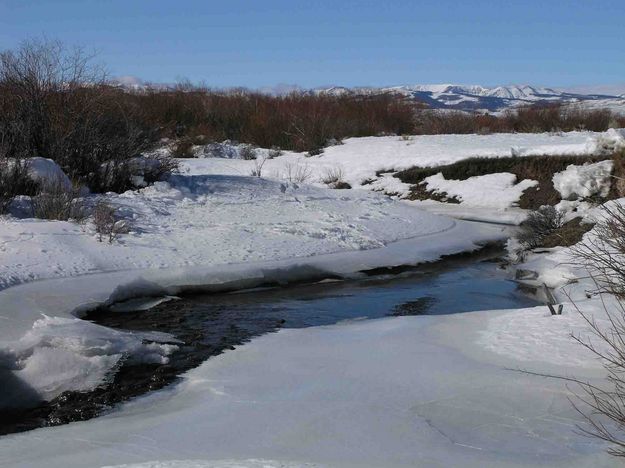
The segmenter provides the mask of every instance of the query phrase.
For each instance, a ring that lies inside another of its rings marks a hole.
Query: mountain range
[[[433,109],[461,110],[459,111],[498,113],[515,107],[545,103],[575,104],[585,108],[596,109],[609,109],[620,114],[625,114],[625,94],[591,93],[525,85],[518,85],[487,87],[476,85],[443,84],[421,85],[423,84],[383,87],[354,87],[330,86],[307,90],[296,85],[281,85],[259,89],[259,92],[275,95],[282,95],[290,93],[308,93],[332,95],[374,95],[392,93],[403,95],[407,99],[422,103]],[[112,84],[131,90],[138,91],[146,88],[167,89],[175,86],[171,84],[148,84],[135,77],[130,76],[114,79]],[[622,88],[614,88],[625,92],[625,84]]]
[[[589,94],[574,93],[551,88],[522,85],[487,87],[475,85],[437,84],[433,85],[411,85],[376,88],[359,88],[333,87],[315,89],[317,94],[344,95],[372,95],[386,93],[396,93],[425,104],[434,109],[446,109],[466,111],[500,112],[515,107],[543,103],[579,104],[587,108],[608,108],[620,113],[625,113],[625,95]]]

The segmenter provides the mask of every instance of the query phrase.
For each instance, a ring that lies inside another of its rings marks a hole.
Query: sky
[[[97,58],[113,76],[135,76],[147,81],[170,83],[184,78],[217,87],[243,86],[253,88],[270,87],[284,82],[307,88],[330,85],[361,86],[438,83],[480,84],[484,85],[527,84],[560,87],[591,88],[595,86],[625,88],[625,11],[623,0],[571,1],[540,0],[456,1],[362,0],[258,0],[254,1],[168,0],[0,0],[0,49],[13,49],[24,39],[45,37],[59,40],[68,45],[80,45],[97,52]]]

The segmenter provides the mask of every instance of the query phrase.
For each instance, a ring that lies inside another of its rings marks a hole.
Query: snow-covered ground
[[[258,462],[245,462],[249,459],[275,460],[259,466],[393,467],[425,466],[430,467],[538,466],[597,467],[616,466],[602,443],[574,433],[579,417],[566,398],[571,394],[561,381],[523,374],[510,369],[549,371],[591,378],[599,377],[598,364],[577,349],[571,349],[578,360],[562,354],[559,360],[545,363],[538,351],[530,361],[483,348],[483,330],[498,321],[509,322],[527,314],[549,333],[543,333],[540,350],[560,346],[566,329],[560,317],[549,317],[546,307],[524,310],[479,312],[448,316],[403,317],[296,330],[285,330],[265,336],[209,361],[186,374],[181,384],[131,402],[111,414],[94,420],[0,438],[0,465],[8,467],[60,467],[118,465],[168,467],[256,467]]]
[[[226,146],[229,157],[209,157],[201,159],[183,160],[180,171],[185,174],[250,175],[262,161],[262,175],[276,180],[293,179],[305,179],[306,183],[322,186],[329,174],[340,173],[344,182],[350,183],[352,188],[384,192],[401,198],[409,194],[410,186],[393,176],[395,172],[417,166],[421,167],[445,165],[472,157],[501,157],[512,156],[527,157],[541,155],[589,155],[609,151],[617,147],[625,146],[625,136],[617,131],[611,130],[604,133],[582,132],[530,134],[455,135],[431,135],[408,137],[374,137],[346,139],[343,144],[329,147],[320,155],[308,157],[307,153],[284,152],[282,156],[265,160],[268,150],[258,149],[259,160],[253,161],[232,157],[236,152]],[[466,186],[466,181],[447,181],[446,188],[460,184],[456,189],[466,196],[468,187],[468,208],[467,218],[501,222],[502,216],[490,216],[493,211],[503,213],[503,222],[515,223],[524,218],[513,208],[518,199],[531,182],[499,177],[496,182],[477,180],[474,185],[479,191]],[[505,190],[502,196],[484,196],[485,190],[498,191],[502,183]],[[421,208],[441,212],[449,207],[440,207],[436,204],[424,204]],[[467,213],[463,206],[455,208],[455,214]],[[198,154],[202,155],[202,147],[196,147]]]
[[[448,316],[405,317],[286,331],[265,336],[209,361],[186,374],[180,384],[125,404],[108,415],[91,421],[0,437],[0,465],[9,467],[136,466],[144,467],[333,466],[615,466],[602,443],[575,434],[573,428],[581,419],[566,399],[571,393],[562,382],[510,371],[518,368],[596,379],[603,375],[600,363],[571,340],[570,331],[586,331],[572,307],[566,305],[564,315],[552,318],[546,307],[508,311],[487,311]],[[178,343],[169,335],[118,332],[78,319],[81,312],[95,305],[134,297],[172,295],[188,289],[225,290],[338,275],[348,277],[370,268],[434,261],[442,255],[475,249],[479,243],[506,237],[502,228],[459,221],[420,210],[413,205],[364,190],[333,190],[285,180],[285,172],[305,171],[317,186],[327,170],[341,164],[345,180],[356,187],[380,170],[450,163],[471,156],[492,156],[548,154],[589,154],[597,151],[605,136],[583,133],[559,135],[516,135],[416,137],[408,141],[395,137],[351,139],[313,158],[291,153],[267,161],[263,169],[269,178],[248,177],[256,162],[221,158],[184,160],[180,175],[139,191],[103,196],[132,222],[132,230],[112,244],[98,242],[91,225],[9,218],[0,220],[0,379],[3,383],[0,406],[29,405],[69,389],[84,390],[100,385],[125,358],[145,362],[165,362]],[[586,300],[585,283],[567,284],[583,274],[565,265],[566,249],[555,249],[550,256],[530,257],[525,267],[539,272],[539,281],[554,287],[568,287],[583,308],[600,313],[598,298]],[[479,212],[487,208],[498,218],[520,192],[507,175],[496,175],[497,191],[507,194],[492,206],[473,198],[454,209]],[[445,188],[464,198],[475,193],[483,179]],[[359,189],[374,189],[398,182],[396,178],[384,177]],[[587,176],[572,170],[565,178],[568,190]]]

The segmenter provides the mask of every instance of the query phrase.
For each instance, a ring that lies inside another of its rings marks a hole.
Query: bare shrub
[[[592,274],[601,279],[601,285],[603,290],[617,296],[625,298],[625,207],[619,201],[602,205],[602,219],[596,224],[592,235],[585,238],[583,242],[572,247],[574,253],[578,260],[588,268]]]
[[[516,237],[520,245],[523,250],[530,250],[541,246],[545,237],[562,227],[564,223],[564,213],[552,206],[544,206],[535,211],[530,212],[526,220],[521,224],[521,228]]]
[[[625,294],[625,208],[618,202],[604,206],[603,219],[597,223],[594,232],[572,248],[577,262],[588,269],[601,298],[605,319],[600,321],[596,320],[594,316],[582,310],[577,304],[572,304],[587,324],[590,332],[589,336],[573,335],[574,339],[598,358],[607,372],[604,384],[595,384],[575,378],[565,377],[556,377],[576,384],[580,390],[576,394],[576,401],[571,402],[577,410],[585,419],[587,424],[579,428],[582,433],[598,438],[611,444],[607,452],[618,457],[625,457],[625,306],[624,302]],[[602,295],[608,293],[607,298]]]
[[[127,221],[119,218],[116,213],[116,209],[106,202],[100,201],[96,205],[93,211],[93,221],[99,242],[103,242],[104,239],[107,239],[108,243],[111,243],[121,235],[129,232],[129,226]]]
[[[262,177],[263,166],[264,166],[268,158],[266,157],[260,157],[262,158],[255,159],[254,162],[254,166],[250,173],[251,176],[256,177]]]
[[[32,197],[32,207],[34,217],[42,219],[66,221],[70,220],[82,221],[86,216],[85,208],[79,195],[79,191],[71,186],[67,186],[66,181],[59,178],[42,184],[38,194]]]
[[[196,156],[193,152],[193,147],[194,145],[192,139],[188,138],[181,138],[175,143],[171,151],[172,156],[175,158],[192,158]]]
[[[588,332],[584,334],[571,334],[572,338],[596,357],[602,364],[606,374],[603,382],[595,383],[573,377],[522,371],[527,373],[561,380],[574,385],[574,398],[570,400],[573,406],[585,420],[586,424],[576,426],[582,434],[600,439],[609,443],[608,453],[618,457],[625,457],[625,305],[624,301],[625,295],[625,207],[617,203],[604,206],[603,219],[599,221],[591,235],[585,237],[582,242],[572,247],[572,251],[577,264],[587,268],[596,287],[596,291],[588,291],[587,295],[597,292],[604,312],[600,321],[595,316],[583,310],[569,297],[573,306],[586,323]]]
[[[604,131],[612,125],[622,125],[624,119],[608,110],[594,110],[570,105],[566,106],[558,103],[540,103],[507,111],[499,116],[459,111],[443,111],[428,109],[417,109],[414,128],[415,134],[467,134],[474,133],[482,135],[493,133],[510,132],[522,132],[527,133],[550,132],[554,133],[577,130]]]
[[[242,145],[239,150],[240,157],[244,160],[253,160],[257,159],[257,152],[255,148],[253,146],[249,145]]]
[[[37,193],[39,186],[37,182],[33,181],[29,175],[27,165],[25,161],[8,160],[5,158],[0,158],[0,215],[6,212],[14,198],[19,195],[33,195]]]
[[[126,186],[127,178],[119,181],[111,177],[124,172],[102,174],[101,167],[106,162],[110,168],[134,156],[145,144],[146,137],[131,114],[138,112],[129,101],[122,99],[120,92],[106,85],[106,77],[100,68],[93,64],[93,56],[78,48],[68,49],[58,42],[42,40],[24,42],[17,50],[0,52],[0,137],[7,157],[21,160],[29,157],[42,156],[53,159],[73,179],[80,180],[96,192]]]
[[[323,147],[320,147],[311,149],[307,152],[307,156],[310,157],[319,155],[323,154],[324,150]]]
[[[577,402],[573,402],[574,406],[587,422],[587,427],[578,427],[582,433],[605,441],[611,444],[607,451],[612,455],[619,457],[625,457],[625,307],[621,298],[615,302],[614,310],[604,301],[603,305],[608,324],[604,326],[600,325],[594,318],[575,306],[578,313],[583,317],[590,329],[594,339],[573,335],[574,339],[598,358],[602,363],[607,374],[605,386],[600,386],[578,379],[569,379],[578,385],[582,392],[575,395],[581,405]],[[605,422],[606,418],[614,427],[610,427]]]
[[[179,170],[179,163],[176,159],[164,154],[160,154],[147,158],[142,158],[143,162],[143,167],[139,170],[137,172],[136,176],[142,177],[145,183],[149,185],[155,182],[164,180]]]
[[[324,175],[321,179],[321,182],[327,185],[331,188],[338,189],[346,189],[351,188],[351,185],[344,181],[344,172],[341,167],[335,166],[337,167],[328,168],[324,171]]]
[[[267,155],[268,159],[273,159],[282,155],[284,153],[283,152],[279,147],[275,147],[275,146],[268,150],[268,154]]]
[[[303,183],[309,180],[312,176],[312,171],[310,167],[306,164],[290,163],[286,163],[283,177],[290,182],[299,183]]]

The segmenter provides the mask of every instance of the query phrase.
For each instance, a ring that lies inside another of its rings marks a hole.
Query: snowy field
[[[305,178],[306,183],[322,186],[329,175],[339,173],[352,188],[384,192],[401,198],[408,194],[411,186],[392,176],[396,172],[413,167],[439,166],[453,163],[472,157],[496,157],[552,155],[585,156],[612,150],[616,147],[625,147],[625,135],[619,131],[611,130],[604,133],[581,132],[530,134],[454,135],[429,135],[409,137],[372,137],[347,139],[340,145],[327,147],[322,154],[308,157],[307,153],[284,152],[282,156],[265,160],[268,150],[258,149],[259,161],[251,161],[238,158],[236,148],[229,154],[236,157],[210,157],[212,153],[206,154],[204,147],[195,147],[196,154],[202,159],[183,160],[181,171],[188,174],[193,173],[248,176],[262,163],[262,176],[279,180]],[[452,190],[462,200],[461,207],[453,207],[453,215],[472,220],[496,221],[517,224],[524,217],[514,206],[525,189],[533,185],[532,181],[518,181],[508,174],[475,177],[465,181],[446,181],[440,176],[433,176],[428,182],[428,188]],[[444,204],[414,202],[422,208],[443,214],[448,207]]]
[[[267,160],[263,168],[263,176],[282,178],[287,176],[289,167],[307,169],[309,183],[321,184],[328,170],[339,168],[343,171],[345,181],[356,188],[391,191],[402,187],[390,185],[396,182],[376,175],[377,171],[390,171],[395,172],[416,166],[420,167],[446,165],[471,157],[492,157],[550,155],[586,155],[596,153],[599,149],[599,143],[607,134],[588,132],[567,132],[569,133],[465,135],[430,135],[407,137],[398,136],[354,138],[346,139],[339,145],[327,147],[322,154],[308,157],[306,153],[285,152],[282,156]],[[236,159],[207,157],[201,161],[193,161],[193,166],[188,168],[183,165],[182,171],[192,174],[198,170],[202,173],[229,175],[249,175],[256,165],[255,161]],[[197,147],[198,155],[203,158],[202,147]],[[608,132],[607,138],[621,138]],[[365,185],[361,183],[371,180],[375,181]],[[259,150],[260,157],[267,151]]]
[[[600,364],[570,339],[570,331],[586,332],[581,318],[568,306],[561,317],[551,317],[546,307],[508,311],[487,311],[436,317],[404,317],[280,332],[258,338],[187,373],[181,383],[128,403],[99,419],[0,438],[0,467],[134,466],[141,467],[441,466],[615,466],[602,443],[573,433],[580,418],[567,401],[570,391],[561,382],[506,370],[523,369],[597,379],[603,375]],[[350,139],[316,157],[288,153],[265,162],[263,179],[248,176],[257,163],[238,159],[207,158],[183,160],[180,175],[139,191],[102,196],[131,221],[131,231],[112,244],[98,242],[92,225],[6,217],[0,220],[0,349],[1,407],[27,406],[69,390],[89,390],[105,382],[125,358],[135,362],[165,362],[178,345],[173,337],[160,333],[143,334],[114,331],[76,318],[93,305],[145,296],[158,297],[193,290],[219,291],[335,276],[352,277],[365,269],[435,261],[443,255],[473,250],[485,242],[506,238],[509,232],[501,227],[466,222],[428,212],[369,190],[399,191],[399,179],[375,176],[377,171],[449,163],[473,156],[587,155],[600,151],[607,135],[577,132],[559,135],[457,135],[405,138],[391,137]],[[476,213],[476,218],[521,216],[510,208],[532,181],[515,181],[499,173],[484,186],[494,191],[478,197],[484,179],[451,185],[437,176],[428,181],[467,199],[456,210]],[[551,254],[528,258],[527,266],[562,299],[566,290],[585,307],[600,314],[597,297],[586,301],[585,282],[569,284],[584,273],[566,266],[567,249],[557,248]],[[558,185],[566,192],[605,176],[605,166],[562,173]],[[326,171],[340,165],[345,180],[358,190],[330,190],[321,181]],[[296,171],[307,171],[309,184],[285,180]]]

